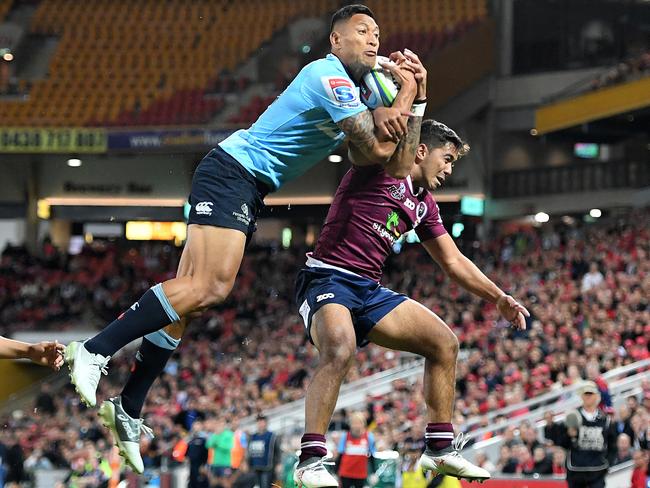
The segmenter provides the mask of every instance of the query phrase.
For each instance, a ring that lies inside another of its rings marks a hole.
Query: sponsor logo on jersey
[[[390,185],[389,190],[391,197],[395,199],[395,200],[402,201],[405,195],[406,191],[406,185],[402,182],[398,185]]]
[[[361,103],[357,94],[357,89],[349,79],[340,77],[323,76],[321,81],[329,98],[340,106],[346,108],[353,108],[358,107]]]
[[[326,293],[324,294],[318,295],[316,298],[316,302],[318,303],[324,300],[334,298],[336,294],[332,293]]]
[[[204,202],[200,202],[195,206],[195,210],[197,215],[208,215],[208,216],[212,215],[212,210],[213,202],[210,202],[206,201]]]
[[[410,210],[414,210],[416,207],[415,202],[408,198],[407,197],[404,203],[406,207]]]
[[[249,225],[251,220],[248,207],[246,203],[241,204],[241,213],[239,212],[232,212],[232,215],[240,222],[246,224],[244,225]]]
[[[395,240],[396,240],[395,236],[388,231],[385,227],[380,224],[376,222],[373,222],[373,229],[383,238],[388,240],[391,244],[391,245],[394,244]]]
[[[400,234],[398,230],[399,223],[399,216],[396,211],[391,211],[388,216],[386,222],[386,227],[388,231],[392,231],[397,238]]]

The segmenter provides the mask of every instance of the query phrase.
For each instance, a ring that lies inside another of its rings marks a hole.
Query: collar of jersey
[[[356,86],[356,82],[354,79],[352,75],[346,66],[337,56],[332,53],[328,53],[326,56],[326,59],[333,60],[339,63],[340,65],[345,71],[348,76]]]
[[[409,174],[406,178],[410,192],[411,192],[412,196],[417,197],[418,197],[422,194],[424,190],[422,187],[418,187],[417,192],[414,191],[412,180],[410,175]]]

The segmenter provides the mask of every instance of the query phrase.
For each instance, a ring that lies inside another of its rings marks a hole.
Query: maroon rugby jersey
[[[421,189],[413,189],[410,178],[398,179],[389,176],[380,165],[360,167],[353,166],[344,177],[338,188],[330,208],[313,254],[313,258],[358,274],[376,281],[380,280],[384,263],[391,252],[393,244],[405,232],[414,229],[422,242],[446,233],[435,201],[428,191]]]

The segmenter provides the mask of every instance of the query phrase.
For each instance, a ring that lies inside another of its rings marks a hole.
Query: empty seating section
[[[277,31],[291,20],[302,16],[323,15],[334,8],[331,0],[300,2],[292,0],[140,0],[83,0],[43,0],[39,5],[31,24],[32,33],[60,37],[59,45],[50,63],[48,78],[32,83],[28,101],[0,102],[0,111],[7,113],[8,125],[52,126],[199,123],[207,121],[224,103],[218,98],[204,96],[204,92],[220,86],[219,75],[226,71],[231,71],[248,58]],[[233,89],[238,89],[240,83],[234,82]]]
[[[13,4],[13,0],[0,0],[0,22],[4,21],[7,14],[11,8],[12,4]]]
[[[435,50],[443,48],[446,43],[457,38],[474,25],[487,18],[488,14],[486,0],[369,0],[362,2],[372,9],[380,27],[381,39],[380,54],[387,55],[391,52],[408,48],[417,53],[423,61]],[[248,124],[253,122],[276,97],[255,97],[240,113],[230,117],[229,122],[240,124]]]
[[[381,52],[387,54],[396,50],[402,50],[406,47],[419,54],[421,58],[429,55],[433,50],[442,48],[447,42],[456,38],[472,26],[486,18],[488,14],[486,0],[404,0],[397,2],[390,0],[369,0],[365,3],[372,9],[376,16],[381,30]]]

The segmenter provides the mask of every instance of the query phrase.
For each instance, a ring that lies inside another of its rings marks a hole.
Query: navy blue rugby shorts
[[[188,224],[198,224],[239,230],[244,233],[249,241],[256,228],[256,221],[260,212],[264,207],[263,199],[269,193],[270,188],[251,174],[238,162],[221,148],[217,146],[204,157],[197,167],[192,180],[191,192],[189,198],[190,210]]]
[[[313,315],[326,304],[333,303],[342,305],[350,311],[354,324],[357,346],[362,347],[369,343],[366,336],[377,323],[401,303],[408,299],[406,295],[395,292],[368,278],[331,268],[315,267],[305,267],[299,272],[296,282],[296,302],[303,320],[309,340],[313,343],[311,329]]]

